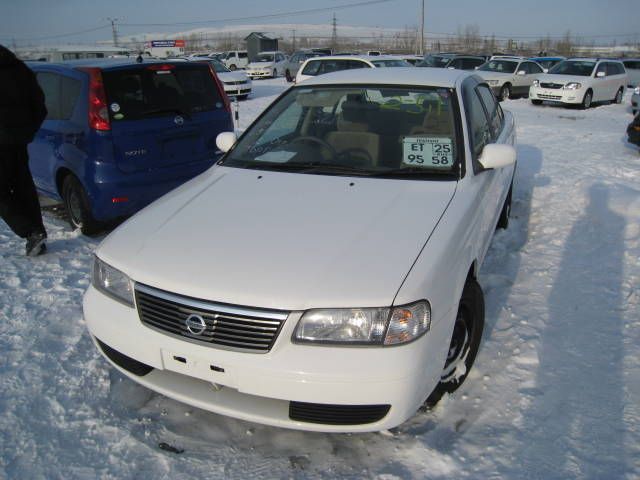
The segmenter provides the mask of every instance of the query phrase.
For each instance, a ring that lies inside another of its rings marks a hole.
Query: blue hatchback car
[[[30,64],[45,95],[48,116],[29,148],[30,166],[37,188],[42,194],[63,201],[72,226],[89,235],[101,230],[106,222],[129,216],[169,191],[212,166],[218,157],[215,139],[220,132],[233,130],[230,104],[216,75],[207,64],[191,62],[137,62],[127,59],[115,59]]]

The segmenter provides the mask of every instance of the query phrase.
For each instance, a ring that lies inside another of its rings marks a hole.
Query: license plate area
[[[166,350],[161,351],[164,368],[171,371],[210,382],[231,387],[235,387],[235,382],[232,374],[227,367],[217,362],[214,362],[190,355],[178,352]]]

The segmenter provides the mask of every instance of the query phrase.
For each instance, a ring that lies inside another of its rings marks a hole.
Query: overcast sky
[[[275,14],[311,9],[337,7],[358,2],[362,0],[236,0],[12,0],[0,0],[0,42],[11,45],[13,38],[19,43],[63,43],[84,42],[111,39],[111,32],[107,17],[121,18],[119,31],[122,36],[148,32],[178,32],[200,27],[219,27],[220,23],[160,27],[156,26],[127,26],[127,24],[190,22]],[[468,24],[477,25],[482,35],[529,36],[562,35],[568,30],[587,41],[608,42],[613,39],[600,36],[614,34],[617,42],[640,41],[639,0],[426,0],[425,28],[427,32],[453,33]],[[383,3],[335,10],[339,24],[378,27],[396,27],[415,26],[419,24],[420,0],[390,0]],[[265,19],[249,19],[225,24],[312,23],[330,23],[332,10],[306,14]],[[96,28],[100,29],[78,35],[50,37]]]

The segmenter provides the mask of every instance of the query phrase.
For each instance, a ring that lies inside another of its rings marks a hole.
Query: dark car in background
[[[317,57],[330,55],[332,53],[327,53],[326,50],[319,51],[315,50],[302,50],[293,53],[288,59],[284,67],[285,69],[285,77],[288,82],[293,82],[299,69],[307,59]]]
[[[41,194],[63,201],[71,225],[86,234],[95,233],[103,228],[106,222],[129,216],[184,182],[199,174],[214,164],[218,157],[215,139],[220,132],[233,130],[229,101],[220,82],[209,65],[196,62],[137,62],[127,59],[117,59],[30,64],[45,95],[48,116],[29,148],[30,166],[37,188]]]
[[[440,54],[432,54],[426,55],[422,61],[415,64],[418,67],[445,68],[463,70],[473,70],[485,63],[486,58],[482,56],[470,55],[465,55],[450,53],[442,53]]]

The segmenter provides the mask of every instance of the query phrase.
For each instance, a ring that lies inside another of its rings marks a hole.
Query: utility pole
[[[112,32],[113,42],[114,46],[118,47],[118,35],[116,23],[120,19],[116,18],[112,18],[108,17],[107,20],[109,20],[111,24],[112,28]]]
[[[425,7],[425,1],[423,0],[421,2],[421,26],[420,47],[420,55],[423,56],[424,54],[424,29]]]
[[[332,25],[332,37],[331,41],[333,50],[337,49],[337,21],[335,13],[333,14]]]
[[[294,51],[295,53],[296,47],[296,31],[294,28],[292,31],[292,51]]]

